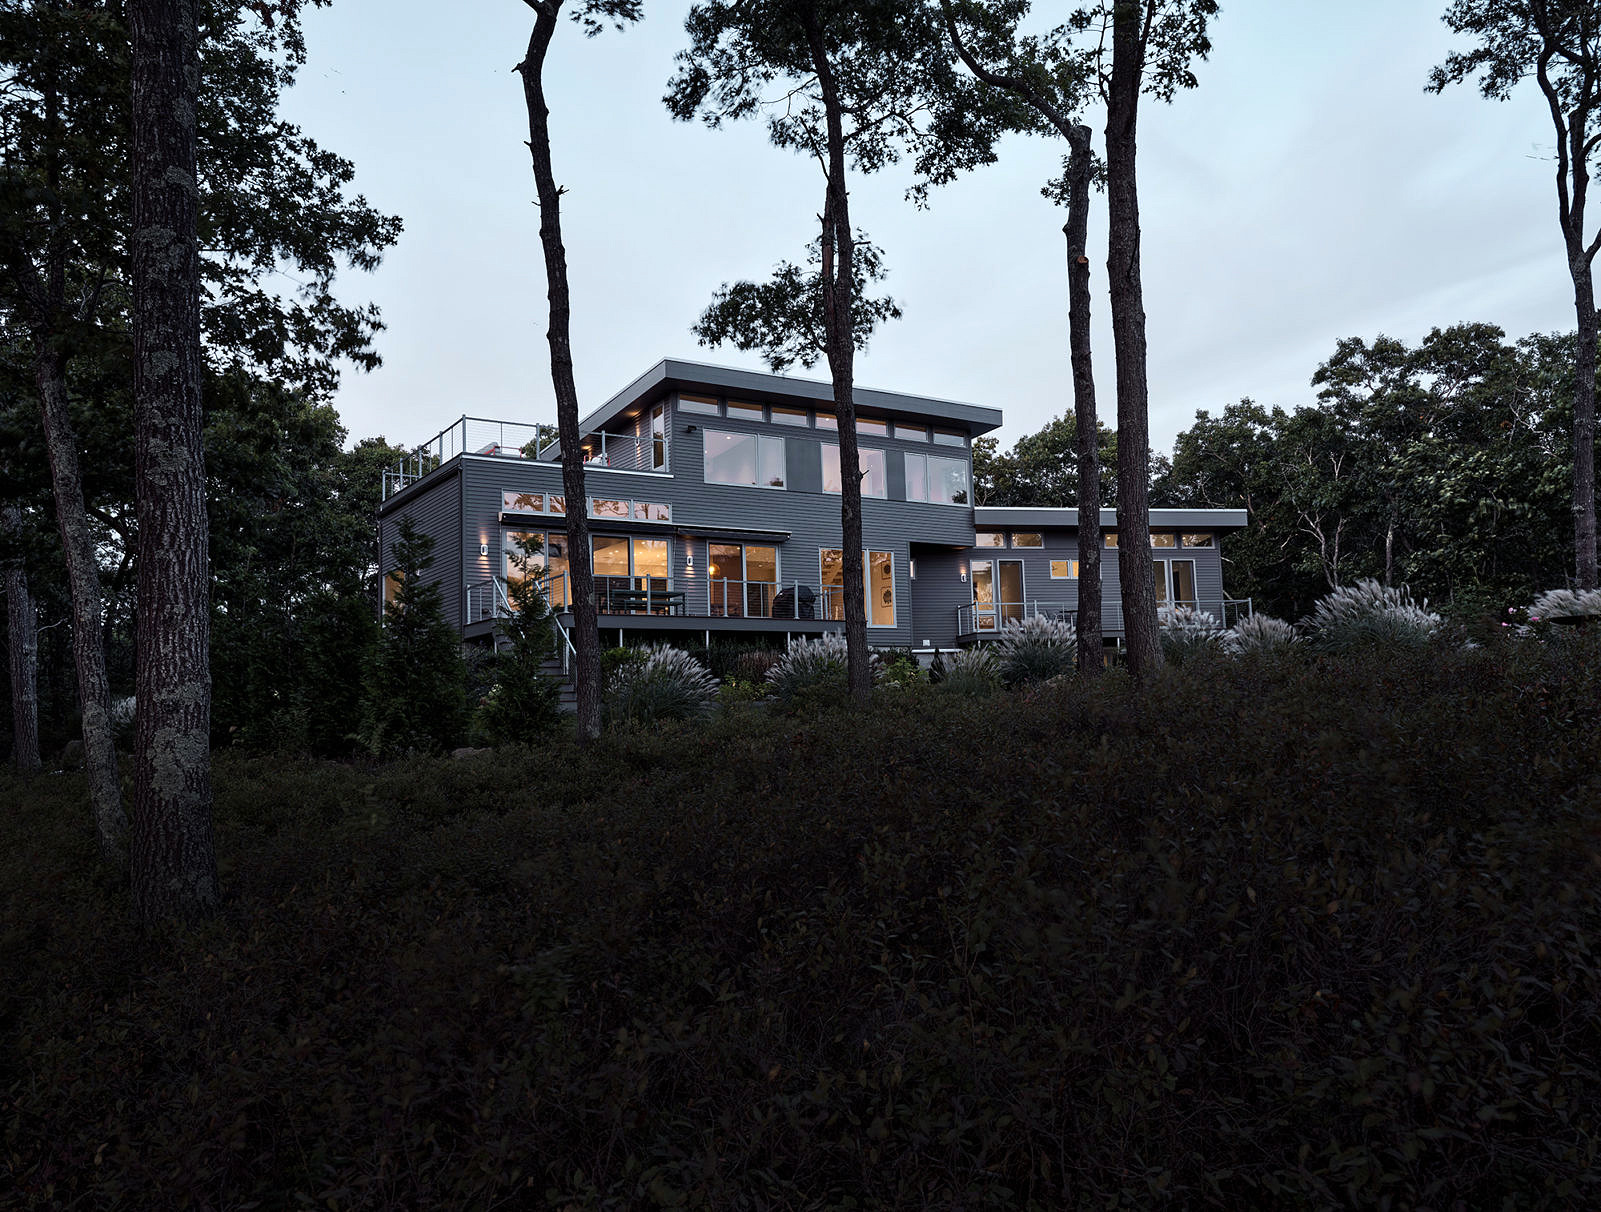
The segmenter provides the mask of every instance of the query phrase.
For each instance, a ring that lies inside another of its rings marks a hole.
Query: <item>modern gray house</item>
[[[665,359],[581,421],[594,569],[603,640],[711,639],[718,635],[808,636],[843,628],[839,458],[831,384],[675,360]],[[1037,614],[1071,621],[1078,603],[1078,519],[1076,509],[974,506],[971,443],[1001,425],[1001,412],[988,407],[858,388],[855,400],[863,476],[863,535],[869,640],[875,647],[946,651],[994,637],[1009,623]],[[506,583],[518,574],[519,536],[538,535],[547,593],[563,630],[570,625],[565,516],[577,503],[565,500],[554,427],[463,417],[386,473],[378,524],[386,572],[401,517],[435,540],[431,569],[465,638],[488,640],[510,608]],[[1227,627],[1251,607],[1225,596],[1217,536],[1247,524],[1242,510],[1151,510],[1158,599],[1206,611]],[[1104,509],[1103,626],[1110,644],[1122,637],[1115,513]]]

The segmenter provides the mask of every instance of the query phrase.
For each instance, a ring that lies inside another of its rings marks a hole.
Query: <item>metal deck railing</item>
[[[464,416],[383,471],[382,499],[389,499],[450,460],[464,454],[548,462],[560,461],[560,446],[555,426],[502,421]],[[586,465],[633,471],[665,470],[665,452],[661,439],[600,432],[587,435],[581,440]]]

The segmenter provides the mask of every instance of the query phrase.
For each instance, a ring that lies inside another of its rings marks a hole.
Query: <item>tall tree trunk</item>
[[[7,562],[0,576],[7,602],[8,651],[13,722],[13,766],[24,777],[33,776],[40,768],[37,685],[37,622],[35,608],[29,591],[25,568],[20,557]],[[20,508],[13,503],[0,507],[0,530],[16,542],[20,537],[22,525]]]
[[[574,619],[578,741],[583,744],[599,736],[601,724],[601,680],[598,623],[592,569],[578,397],[573,372],[570,336],[570,294],[560,220],[560,190],[555,183],[551,159],[548,109],[543,92],[542,67],[560,16],[561,0],[548,0],[534,6],[537,16],[524,59],[515,70],[522,76],[530,135],[528,140],[540,209],[540,234],[547,275],[549,310],[548,338],[567,510],[569,593]]]
[[[133,291],[136,505],[139,520],[136,624],[137,734],[130,881],[135,915],[144,923],[206,916],[218,903],[210,773],[209,558],[202,444],[200,305],[196,123],[199,87],[197,0],[132,0],[129,7],[132,42],[133,221],[131,241]]]
[[[1099,514],[1101,502],[1097,405],[1093,374],[1091,332],[1090,267],[1086,251],[1092,168],[1090,127],[1075,123],[1069,130],[1069,217],[1064,229],[1067,244],[1070,344],[1077,442],[1079,523],[1078,534],[1080,568],[1077,622],[1078,666],[1085,677],[1098,677],[1104,669],[1101,572],[1103,540]]]
[[[802,19],[824,103],[827,137],[827,184],[821,221],[822,281],[826,351],[832,379],[838,427],[841,484],[842,584],[849,689],[853,698],[862,705],[869,701],[872,684],[866,633],[866,595],[862,524],[860,460],[854,414],[854,283],[852,271],[854,248],[846,184],[842,105],[816,10],[809,6]]]
[[[92,813],[102,856],[120,867],[125,861],[127,822],[121,798],[119,770],[111,722],[102,628],[102,599],[94,541],[85,509],[77,441],[70,418],[63,360],[42,334],[36,336],[35,377],[39,392],[58,523],[68,575],[73,617],[73,650]]]
[[[1112,69],[1107,98],[1107,178],[1109,225],[1109,284],[1116,365],[1118,429],[1118,466],[1117,517],[1120,579],[1126,642],[1131,673],[1137,681],[1147,681],[1162,666],[1148,510],[1149,441],[1146,330],[1140,263],[1140,225],[1136,176],[1138,100],[1143,72],[1142,5],[1128,0],[1115,0]]]
[[[1582,245],[1582,236],[1579,241],[1569,240],[1569,262],[1573,282],[1577,325],[1574,406],[1574,513],[1576,566],[1579,588],[1588,591],[1598,588],[1597,539],[1594,450],[1595,444],[1597,356],[1598,329],[1595,302],[1592,264]]]

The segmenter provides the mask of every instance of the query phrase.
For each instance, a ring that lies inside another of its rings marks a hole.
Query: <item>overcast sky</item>
[[[1437,0],[1225,0],[1199,86],[1170,106],[1142,103],[1139,162],[1153,446],[1165,450],[1201,407],[1215,411],[1242,397],[1293,407],[1315,399],[1308,380],[1341,337],[1385,334],[1410,340],[1457,321],[1493,321],[1512,335],[1573,328],[1572,304],[1555,221],[1551,126],[1536,92],[1498,105],[1461,86],[1440,97],[1422,91],[1429,70],[1453,45]],[[344,275],[341,296],[378,303],[386,323],[377,373],[349,372],[335,403],[351,435],[416,445],[461,415],[551,422],[545,289],[518,63],[533,16],[521,0],[339,0],[328,10],[306,10],[309,61],[287,105],[290,118],[355,164],[357,188],[406,227],[377,273]],[[688,330],[721,282],[764,275],[779,259],[798,259],[815,232],[824,181],[815,164],[769,146],[759,122],[712,130],[671,121],[661,103],[688,4],[647,0],[645,23],[588,41],[565,25],[553,45],[546,78],[573,298],[573,347],[582,409],[592,409],[664,356],[762,369],[756,356],[699,347]],[[1002,408],[1004,445],[1071,408],[1061,211],[1039,195],[1063,150],[1049,141],[1014,138],[994,164],[937,193],[921,213],[901,199],[910,178],[900,169],[852,181],[853,219],[883,247],[904,318],[881,330],[857,362],[857,383]],[[1102,419],[1115,417],[1111,339],[1103,295],[1093,318]],[[1105,284],[1104,198],[1097,199],[1090,256],[1098,289]]]

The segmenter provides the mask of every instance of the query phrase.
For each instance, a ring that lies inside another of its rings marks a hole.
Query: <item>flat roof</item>
[[[975,526],[1006,526],[1077,527],[1079,511],[1075,508],[1051,507],[975,507]],[[1248,511],[1241,509],[1174,509],[1152,508],[1149,513],[1151,527],[1169,528],[1244,529],[1248,524]],[[1100,512],[1101,525],[1105,528],[1116,528],[1116,510],[1103,508]]]
[[[634,407],[652,403],[670,390],[747,398],[753,402],[780,403],[799,401],[828,404],[833,403],[833,383],[668,358],[662,360],[580,421],[580,433],[592,433]],[[976,436],[1000,427],[1003,418],[1000,410],[966,403],[867,388],[857,385],[853,394],[859,415],[890,418],[903,417],[929,418]]]

